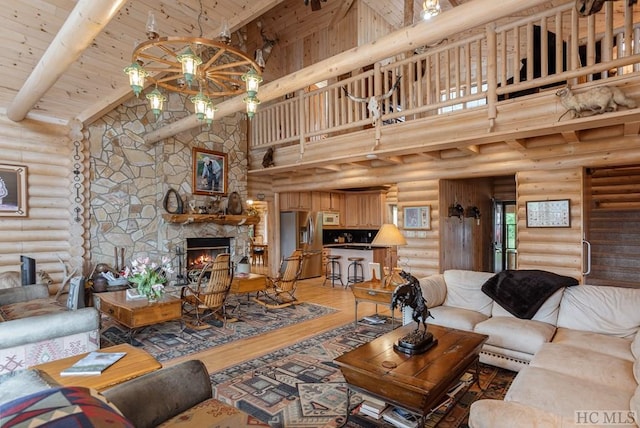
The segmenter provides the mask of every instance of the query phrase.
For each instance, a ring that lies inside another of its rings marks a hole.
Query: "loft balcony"
[[[472,157],[482,153],[515,150],[532,158],[547,156],[549,146],[566,146],[594,135],[636,139],[640,128],[639,110],[623,108],[603,114],[586,114],[574,118],[560,102],[557,90],[569,84],[576,94],[598,85],[616,86],[640,103],[640,19],[632,6],[615,6],[608,1],[603,12],[587,18],[579,18],[571,2],[513,22],[483,27],[464,39],[447,38],[434,45],[379,60],[366,70],[320,82],[312,88],[303,88],[279,101],[262,104],[251,123],[249,175],[253,177],[297,174],[312,174],[319,170],[341,171],[346,168],[406,163],[416,159],[443,159]],[[270,146],[274,148],[275,167],[262,167],[263,155]],[[379,119],[375,120],[371,103],[379,107]]]

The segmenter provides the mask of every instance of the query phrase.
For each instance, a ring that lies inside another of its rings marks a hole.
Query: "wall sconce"
[[[478,225],[480,224],[480,220],[481,214],[479,208],[475,206],[470,206],[472,207],[468,207],[465,213],[465,217],[470,218],[475,218],[476,220],[476,224]]]
[[[448,216],[451,217],[458,217],[461,221],[464,214],[464,209],[460,204],[457,204],[450,206],[448,210]]]

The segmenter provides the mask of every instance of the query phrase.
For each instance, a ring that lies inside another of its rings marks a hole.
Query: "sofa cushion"
[[[574,287],[566,288],[560,306],[557,326],[571,329],[594,332],[622,337],[630,337],[636,333],[640,324],[640,290],[627,288],[583,285]]]
[[[543,368],[549,370],[587,380],[596,384],[621,389],[632,393],[638,385],[631,375],[633,368],[633,362],[598,352],[596,347],[588,353],[583,349],[555,343],[547,343],[538,351],[530,362],[530,366]]]
[[[634,362],[633,367],[634,379],[635,377],[636,384],[640,384],[640,360],[636,359]]]
[[[542,306],[538,310],[533,317],[532,320],[538,321],[554,325],[556,325],[559,310],[559,306],[564,292],[564,288],[558,290],[544,302]],[[492,316],[495,317],[516,317],[495,301],[492,310]]]
[[[42,315],[47,315],[53,313],[63,312],[67,310],[66,306],[62,305],[53,298],[44,298],[42,299],[36,299],[28,301],[14,303],[2,306],[0,310],[4,319],[9,320],[20,319]]]
[[[531,354],[535,354],[543,344],[549,342],[553,336],[555,331],[554,325],[537,321],[520,319],[513,317],[493,317],[477,324],[474,329],[474,332],[490,336],[486,343],[497,347],[516,350]]]
[[[118,410],[108,404],[106,400],[94,391],[83,387],[61,387],[45,390],[13,400],[0,406],[0,424],[3,428],[26,427],[45,425],[52,428],[61,427],[122,427],[133,428],[132,424],[121,415]]]
[[[446,285],[442,273],[425,277],[419,279],[421,290],[423,297],[426,301],[429,308],[442,305],[444,302],[447,294]]]
[[[567,345],[582,349],[586,351],[599,350],[597,351],[614,357],[633,361],[634,359],[630,349],[630,341],[627,339],[595,333],[568,329],[559,327],[551,342],[561,344]]]
[[[515,378],[505,397],[505,401],[512,401],[527,405],[569,418],[573,418],[576,411],[583,411],[612,410],[616,411],[629,409],[629,402],[631,395],[628,391],[607,386],[597,385],[587,380],[537,367],[528,366],[522,369]]]
[[[635,336],[631,346],[631,351],[635,359],[640,359],[640,331],[639,329]]]
[[[482,292],[481,287],[486,281],[494,275],[493,273],[462,270],[448,270],[443,273],[447,288],[447,294],[443,305],[476,311],[481,313],[487,317],[491,315],[491,308],[494,301],[488,296]]]
[[[452,328],[469,331],[473,331],[475,325],[487,319],[488,317],[476,311],[453,307],[441,306],[429,309],[433,319],[429,318],[428,323],[431,323],[442,326]]]

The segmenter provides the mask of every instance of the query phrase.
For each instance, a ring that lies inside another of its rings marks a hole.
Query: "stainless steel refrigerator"
[[[296,249],[302,250],[304,256],[301,277],[303,279],[317,277],[322,275],[322,249],[323,245],[322,238],[322,212],[294,211],[286,211],[280,213],[280,248],[282,257],[288,257]]]

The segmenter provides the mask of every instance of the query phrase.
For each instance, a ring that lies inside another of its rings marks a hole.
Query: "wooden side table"
[[[153,371],[160,369],[162,366],[155,358],[145,351],[128,344],[122,344],[101,349],[97,352],[126,352],[125,356],[111,366],[104,370],[102,374],[90,376],[60,376],[60,372],[64,369],[69,367],[89,353],[86,353],[34,366],[30,368],[41,370],[62,386],[79,386],[88,387],[100,391]]]
[[[370,302],[376,304],[376,315],[377,313],[377,305],[382,304],[390,307],[391,311],[392,329],[394,328],[394,310],[391,308],[392,296],[394,289],[390,287],[384,287],[382,281],[378,280],[373,280],[352,284],[352,290],[355,300],[355,319],[354,326],[357,327],[358,317],[358,302]]]

